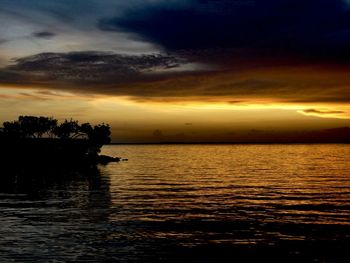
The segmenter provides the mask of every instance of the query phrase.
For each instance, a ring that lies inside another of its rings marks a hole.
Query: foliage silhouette
[[[120,159],[106,156],[99,156],[100,149],[105,144],[109,144],[111,140],[111,135],[110,126],[104,123],[93,126],[89,123],[84,123],[80,125],[78,121],[71,119],[60,123],[55,119],[51,117],[19,116],[18,120],[10,122],[8,121],[3,123],[3,128],[0,128],[0,141],[3,148],[0,155],[1,159],[16,159],[32,161],[33,158],[39,159],[49,163],[52,160],[57,160],[77,162],[78,161],[98,162],[103,160],[103,162],[116,161]]]
[[[90,123],[84,123],[80,125],[78,121],[71,119],[65,121],[59,125],[57,120],[51,117],[19,116],[18,120],[10,122],[4,122],[3,127],[0,131],[4,136],[8,136],[14,138],[42,138],[45,133],[48,138],[70,139],[79,138],[84,138],[100,144],[106,144],[110,143],[110,136],[111,134],[109,124],[100,124],[93,127]]]
[[[64,122],[59,125],[57,125],[53,128],[51,132],[56,136],[59,138],[64,139],[68,139],[74,137],[79,131],[79,126],[78,121],[75,121],[71,119],[70,121],[65,120]]]
[[[40,138],[46,133],[49,135],[52,130],[57,126],[57,120],[52,118],[44,117],[24,116],[20,116],[17,121],[9,122],[3,122],[4,129],[3,127],[3,133],[11,137],[30,138]]]

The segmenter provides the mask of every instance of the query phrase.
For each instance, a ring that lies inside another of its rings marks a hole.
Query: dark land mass
[[[79,124],[78,121],[70,120],[59,124],[57,120],[49,117],[19,116],[18,120],[3,123],[3,128],[0,129],[0,161],[3,170],[7,167],[18,168],[24,167],[28,168],[64,166],[94,165],[99,163],[106,164],[109,162],[118,161],[121,158],[99,155],[102,146],[110,143],[110,136],[111,134],[109,125],[101,124],[93,126],[88,123]]]
[[[0,161],[2,167],[9,166],[17,168],[22,167],[26,167],[26,169],[30,167],[37,168],[38,166],[42,167],[49,166],[64,166],[68,167],[86,165],[105,164],[109,162],[119,161],[121,159],[117,157],[111,157],[97,154],[101,150],[88,140],[82,139],[71,139],[65,140],[45,138],[36,139],[28,138],[24,139],[0,139],[1,150],[0,153]]]

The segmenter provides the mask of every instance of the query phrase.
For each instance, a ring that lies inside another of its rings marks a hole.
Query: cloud
[[[310,108],[311,109],[307,109],[299,111],[301,113],[305,115],[315,116],[322,117],[331,117],[346,118],[350,118],[349,111],[339,110],[320,109],[316,109]]]
[[[0,29],[0,40],[5,39],[8,43],[2,43],[1,46],[0,56],[7,62],[14,57],[22,57],[44,52],[58,52],[81,51],[95,50],[102,51],[113,51],[117,53],[131,54],[158,53],[161,51],[156,47],[148,42],[132,40],[128,34],[115,32],[112,33],[99,30],[96,26],[96,22],[103,17],[108,17],[112,15],[116,15],[136,0],[131,0],[126,3],[121,3],[122,1],[106,0],[102,1],[98,0],[78,0],[72,1],[68,0],[56,1],[37,0],[33,1],[21,0],[0,0],[0,24],[3,25]],[[50,38],[54,38],[54,41],[46,41]]]
[[[330,103],[346,104],[350,102],[349,84],[350,78],[348,67],[311,65],[296,65],[273,67],[245,67],[215,71],[180,71],[187,61],[174,55],[126,55],[109,52],[86,51],[85,52],[51,53],[42,53],[35,55],[16,59],[12,65],[0,69],[0,84],[5,86],[41,88],[47,90],[64,90],[80,94],[95,94],[127,97],[137,102],[177,102],[181,103],[196,102],[207,103],[218,102],[230,105],[265,104],[278,103],[290,103],[302,105],[313,103]]]
[[[306,0],[257,0],[251,1],[203,0],[201,1],[190,1],[188,5],[169,5],[161,1],[156,4],[141,5],[124,12],[123,16],[119,15],[115,17],[99,19],[98,27],[104,31],[125,31],[134,34],[141,39],[155,43],[164,47],[169,50],[226,48],[267,49],[277,52],[307,56],[320,56],[330,59],[345,60],[350,57],[350,39],[349,35],[350,19],[350,11],[344,0]]]
[[[302,111],[305,113],[309,113],[320,114],[322,115],[323,114],[338,114],[347,113],[344,111],[339,111],[325,110],[311,109],[307,109]]]
[[[46,31],[42,31],[38,32],[34,32],[32,35],[33,37],[46,39],[50,39],[54,37],[55,35],[56,37],[56,34],[52,32]]]
[[[49,100],[49,98],[35,94],[36,93],[24,92],[17,92],[19,93],[7,94],[1,94],[0,92],[0,98],[3,102],[4,100],[19,101],[26,101],[31,100],[40,101],[44,101]]]
[[[16,59],[14,64],[5,68],[0,71],[0,76],[2,76],[2,83],[13,81],[17,83],[21,81],[24,83],[44,83],[50,85],[65,84],[69,81],[71,85],[86,84],[107,84],[134,81],[139,78],[147,78],[147,74],[157,72],[157,70],[170,71],[174,68],[176,68],[185,63],[183,59],[168,55],[124,55],[108,52],[87,51],[83,52],[53,53],[42,53],[35,55]]]

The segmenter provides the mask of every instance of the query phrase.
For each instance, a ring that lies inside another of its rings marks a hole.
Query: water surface
[[[350,146],[346,145],[130,145],[126,146],[108,146],[103,148],[103,154],[126,157],[129,161],[100,166],[96,169],[88,168],[66,171],[55,167],[36,176],[32,176],[32,170],[25,176],[8,172],[2,177],[0,189],[0,261],[71,261],[149,262],[164,261],[218,262],[223,260],[241,262],[266,260],[280,262],[349,262],[350,236]]]

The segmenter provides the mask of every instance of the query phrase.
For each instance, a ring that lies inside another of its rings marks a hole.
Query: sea
[[[350,262],[350,145],[334,144],[273,144],[246,145],[216,144],[175,145],[111,145],[103,147],[102,154],[122,157],[129,160],[91,167],[63,169],[59,166],[40,171],[39,167],[36,171],[23,169],[21,173],[0,170],[0,262],[313,262]]]

